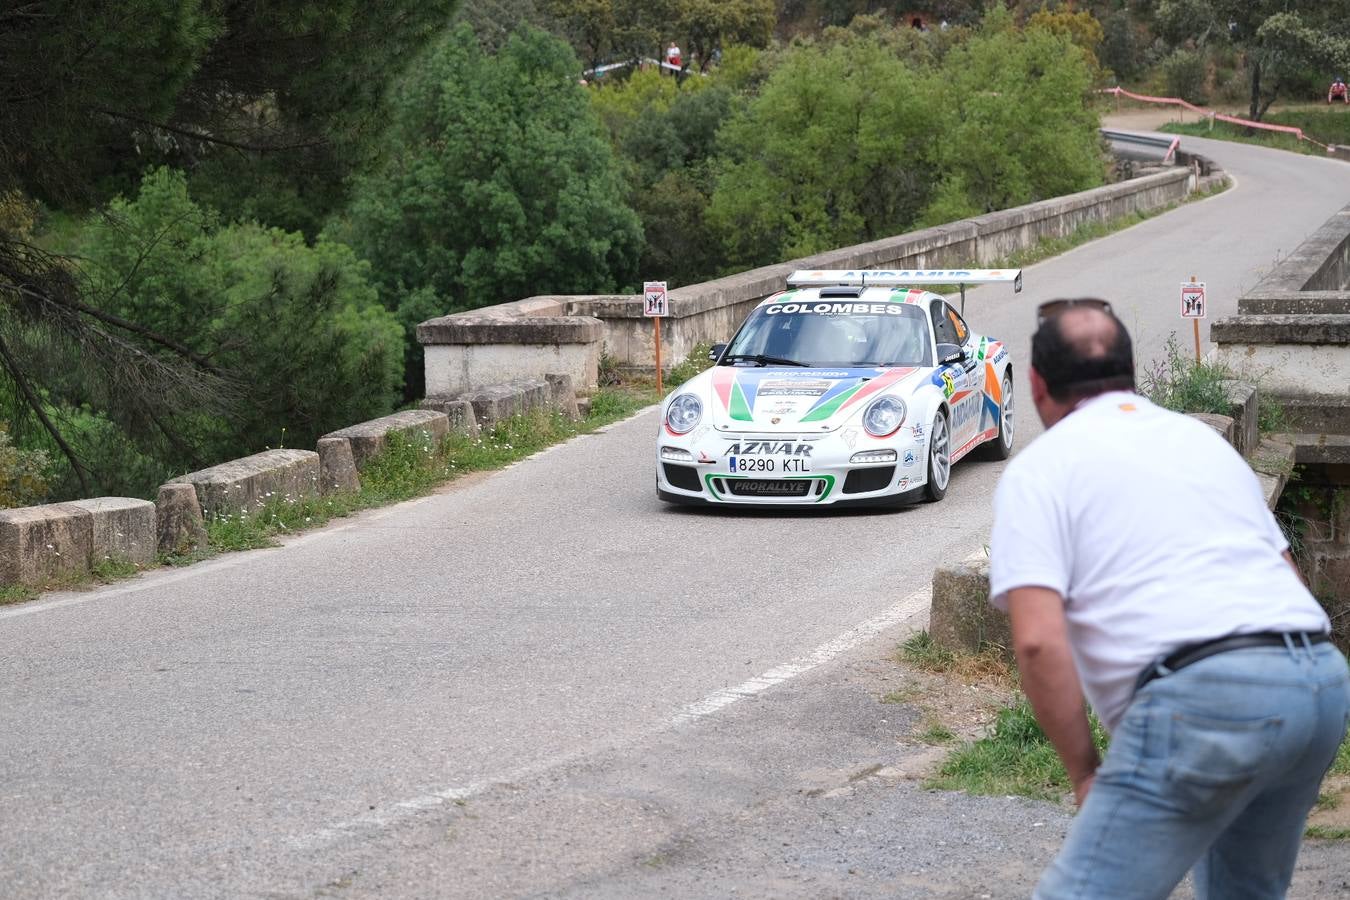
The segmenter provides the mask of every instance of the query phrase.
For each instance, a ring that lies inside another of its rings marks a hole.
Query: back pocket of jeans
[[[1270,763],[1269,754],[1284,724],[1283,718],[1274,717],[1252,720],[1226,720],[1185,713],[1174,713],[1170,725],[1168,774],[1177,804],[1184,809],[1201,815],[1226,803],[1245,790],[1260,776],[1263,765]]]

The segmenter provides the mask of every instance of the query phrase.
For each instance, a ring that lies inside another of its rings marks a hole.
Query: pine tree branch
[[[74,470],[80,483],[82,494],[88,496],[91,492],[88,477],[88,471],[45,411],[40,400],[4,340],[0,337],[0,361],[20,390],[26,403],[35,414],[45,429],[53,439]]]

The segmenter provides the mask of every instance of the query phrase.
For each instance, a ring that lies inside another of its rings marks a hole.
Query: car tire
[[[986,443],[981,449],[983,458],[996,461],[1007,460],[1012,454],[1016,435],[1014,409],[1014,385],[1011,371],[1003,375],[998,431],[994,439]]]
[[[940,409],[934,417],[930,431],[926,464],[927,468],[927,476],[924,491],[925,497],[932,502],[941,501],[945,495],[950,481],[951,465],[951,443],[947,417]]]

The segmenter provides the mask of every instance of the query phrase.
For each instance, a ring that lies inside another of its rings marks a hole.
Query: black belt
[[[1331,639],[1327,633],[1283,632],[1262,632],[1256,633],[1233,635],[1209,641],[1185,645],[1165,656],[1154,660],[1140,672],[1135,684],[1136,692],[1154,679],[1159,678],[1217,654],[1240,649],[1271,646],[1287,646],[1290,641],[1297,647],[1306,643],[1312,645],[1324,643]]]

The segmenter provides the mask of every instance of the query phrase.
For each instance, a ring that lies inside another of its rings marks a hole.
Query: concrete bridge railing
[[[684,359],[697,344],[726,339],[762,298],[784,287],[787,274],[799,268],[935,268],[993,264],[1042,240],[1068,236],[1086,223],[1108,223],[1133,213],[1153,211],[1182,200],[1198,187],[1224,178],[1223,173],[1206,160],[1205,171],[1213,173],[1202,177],[1198,166],[1175,167],[1116,184],[752,270],[703,283],[677,287],[669,292],[671,316],[662,323],[663,346],[671,363]],[[449,398],[499,379],[502,370],[537,377],[543,367],[566,365],[580,389],[596,385],[595,362],[603,348],[622,367],[649,371],[655,364],[650,325],[643,315],[640,295],[566,296],[552,294],[433,319],[419,325],[418,340],[424,346],[428,396]]]

